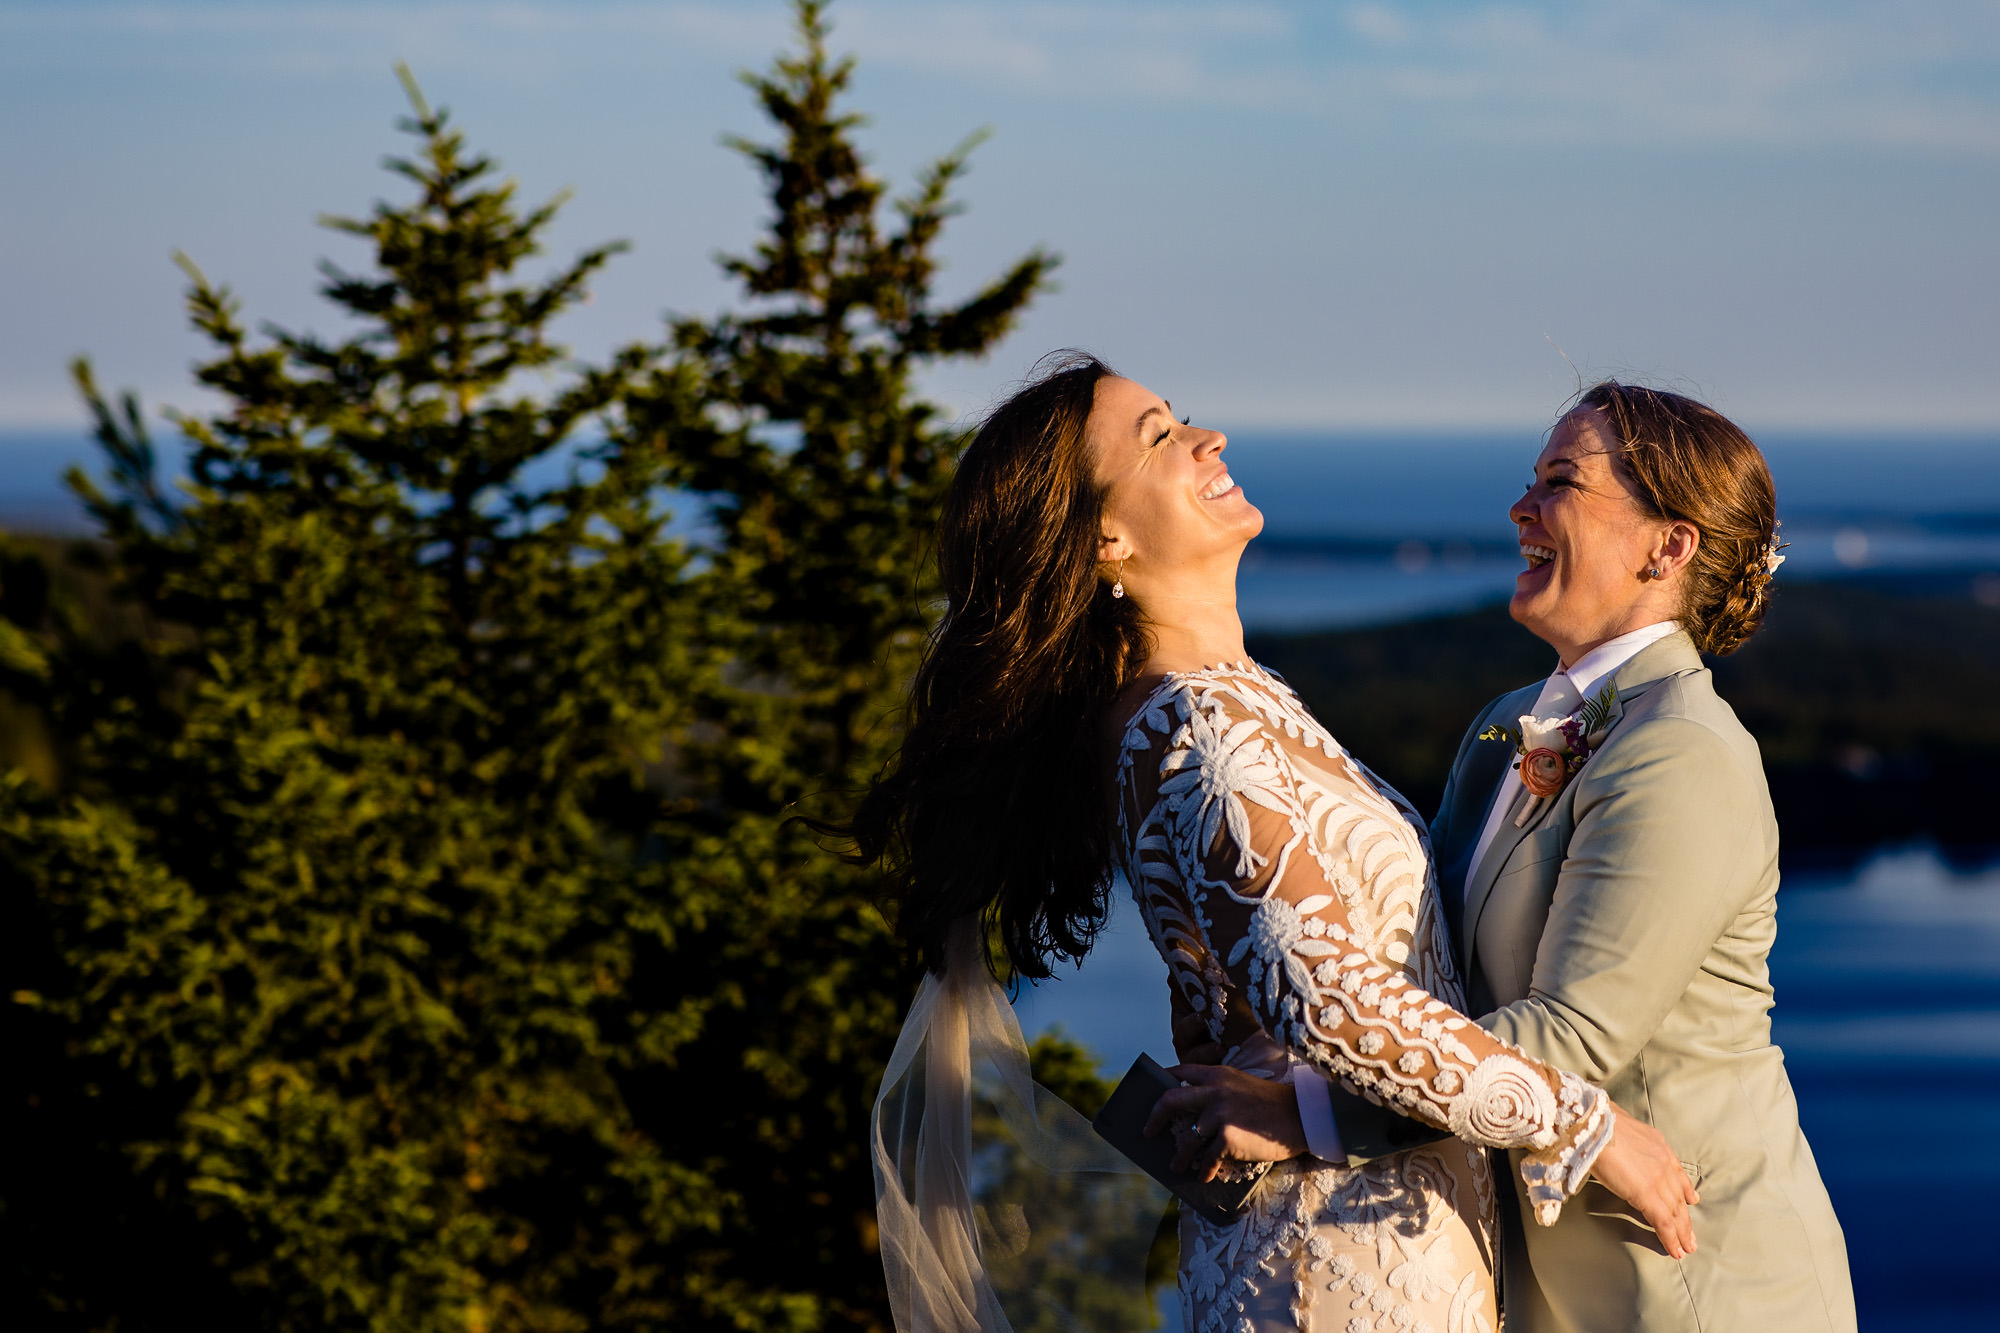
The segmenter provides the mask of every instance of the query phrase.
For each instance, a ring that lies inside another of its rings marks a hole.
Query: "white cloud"
[[[1349,127],[1385,122],[1443,138],[1540,143],[1725,143],[1910,147],[1990,153],[2000,149],[2000,0],[1864,0],[1854,3],[1631,0],[1556,0],[1544,4],[1372,3],[1349,8],[1332,24],[1312,5],[914,4],[879,1],[839,7],[840,35],[873,62],[1010,83],[1062,98],[1139,97],[1211,103],[1323,119]]]
[[[1344,16],[1349,27],[1358,35],[1388,45],[1401,45],[1407,43],[1412,34],[1411,23],[1388,4],[1370,3],[1350,7]]]
[[[1626,0],[1622,3],[1443,10],[1410,5],[1419,34],[1377,66],[1352,71],[1413,109],[1427,109],[1475,134],[1572,142],[1728,142],[1913,146],[1990,152],[2000,148],[2000,4],[1985,0],[1922,4],[1700,4]]]
[[[296,0],[292,3],[160,3],[156,0],[52,3],[29,1],[0,8],[0,65],[65,58],[92,63],[110,62],[252,70],[379,71],[385,49],[431,68],[582,65],[633,58],[656,59],[662,42],[742,60],[761,60],[786,39],[786,13],[776,5],[585,3],[519,0],[477,3],[466,0]]]
[[[1372,124],[1452,139],[1546,142],[1889,145],[1991,153],[2000,149],[2000,0],[1819,0],[1547,0],[1539,4],[1377,0],[1332,12],[1315,3],[1138,3],[1134,1],[844,0],[832,7],[836,49],[860,52],[868,68],[972,80],[1062,100],[1140,99],[1225,106],[1330,120],[1351,130]],[[472,63],[587,69],[593,61],[661,61],[661,43],[756,64],[787,39],[783,4],[422,0],[300,0],[288,4],[41,3],[0,9],[0,64],[42,58],[66,38],[100,43],[143,37],[143,58],[290,67],[379,67],[386,48],[436,70]]]

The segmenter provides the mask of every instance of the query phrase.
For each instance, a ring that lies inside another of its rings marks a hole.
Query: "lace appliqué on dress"
[[[1119,823],[1127,876],[1177,995],[1233,1053],[1262,1033],[1368,1098],[1448,1129],[1465,1143],[1528,1149],[1522,1180],[1540,1222],[1550,1224],[1608,1139],[1612,1119],[1602,1092],[1501,1042],[1464,1017],[1422,821],[1403,799],[1343,751],[1277,676],[1248,665],[1169,676],[1129,721],[1119,752]],[[1294,1291],[1297,1320],[1317,1294],[1336,1287],[1356,1304],[1348,1327],[1415,1328],[1422,1307],[1436,1307],[1453,1333],[1485,1321],[1450,1272],[1470,1281],[1447,1244],[1433,1257],[1417,1219],[1439,1217],[1457,1205],[1408,1181],[1413,1162],[1451,1157],[1443,1145],[1349,1170],[1288,1165],[1269,1174],[1244,1219],[1225,1227],[1193,1222],[1183,1275],[1193,1326],[1205,1333],[1232,1333],[1282,1285]],[[1471,1188],[1483,1248],[1491,1254],[1492,1182],[1482,1153],[1458,1151],[1447,1177]],[[1339,1276],[1359,1245],[1375,1259]],[[1400,1285],[1426,1296],[1417,1304],[1392,1296]]]

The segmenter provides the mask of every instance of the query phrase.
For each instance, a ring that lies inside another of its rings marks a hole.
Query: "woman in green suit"
[[[1466,730],[1432,833],[1442,895],[1471,1012],[1494,1035],[1603,1087],[1617,1104],[1664,1133],[1700,1194],[1692,1213],[1697,1250],[1675,1259],[1636,1211],[1593,1183],[1552,1227],[1524,1226],[1519,1199],[1500,1205],[1507,1234],[1501,1295],[1511,1333],[1601,1333],[1632,1329],[1844,1333],[1856,1323],[1842,1233],[1802,1133],[1781,1052],[1770,1040],[1768,955],[1775,936],[1779,837],[1756,744],[1714,689],[1700,655],[1731,653],[1758,630],[1778,556],[1774,489],[1762,453],[1723,416],[1683,396],[1608,382],[1592,388],[1556,427],[1512,513],[1526,563],[1509,606],[1513,617],[1557,650],[1556,673],[1495,699]],[[1270,1125],[1290,1109],[1221,1075],[1184,1065],[1193,1086],[1169,1096],[1263,1131],[1229,1141],[1303,1141]],[[1382,1111],[1335,1092],[1335,1123],[1350,1145],[1379,1141]]]

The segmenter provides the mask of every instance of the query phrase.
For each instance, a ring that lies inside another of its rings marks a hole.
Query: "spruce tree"
[[[671,441],[681,487],[711,497],[715,535],[707,567],[692,580],[714,657],[691,700],[697,721],[678,757],[688,792],[662,826],[661,876],[676,965],[649,978],[660,1006],[685,1015],[674,1096],[699,1109],[700,1134],[725,1211],[723,1225],[676,1248],[673,1263],[689,1276],[687,1318],[763,1328],[879,1327],[884,1318],[865,1127],[875,1085],[917,978],[896,942],[874,877],[832,857],[794,815],[832,814],[883,765],[900,733],[903,692],[942,596],[929,558],[938,507],[962,439],[945,413],[916,394],[912,376],[924,365],[991,349],[1047,279],[1056,259],[1036,249],[955,305],[936,301],[937,247],[972,140],[929,167],[910,196],[893,203],[854,142],[860,119],[840,106],[854,65],[828,55],[825,4],[798,3],[799,50],[747,82],[780,135],[775,143],[734,142],[762,174],[772,209],[767,233],[751,253],[723,260],[750,313],[675,320],[662,363],[627,397],[623,439]]]
[[[72,1059],[99,1062],[102,1131],[159,1206],[163,1243],[230,1278],[237,1318],[259,1329],[577,1328],[655,1323],[662,1281],[633,1255],[703,1220],[711,1206],[681,1190],[685,1170],[626,1098],[624,1080],[651,1057],[626,989],[659,909],[633,870],[658,808],[648,777],[684,712],[694,635],[678,593],[688,553],[666,533],[659,448],[594,444],[637,362],[571,366],[549,331],[617,246],[598,247],[537,281],[522,279],[556,204],[526,210],[410,83],[416,154],[391,163],[415,197],[330,224],[373,248],[370,271],[325,270],[324,295],[361,330],[337,342],[275,329],[254,338],[228,295],[189,266],[191,319],[217,350],[198,375],[228,406],[185,421],[193,482],[178,500],[160,484],[137,408],[114,414],[78,366],[109,454],[109,489],[75,478],[107,539],[111,574],[136,614],[136,637],[108,651],[46,612],[7,666],[64,737],[65,791],[53,796],[16,772],[0,783],[0,856],[60,963],[25,1001],[65,1027]],[[201,1276],[158,1275],[166,1291],[119,1290],[112,1256],[91,1269],[85,1233],[41,1277],[43,1303],[82,1328],[185,1322]],[[9,1232],[35,1229],[10,1189]]]
[[[190,266],[189,315],[216,350],[197,377],[226,401],[221,412],[183,419],[193,483],[179,496],[164,484],[136,402],[113,408],[78,364],[108,465],[104,485],[73,479],[102,528],[85,597],[23,548],[0,552],[0,686],[47,718],[60,777],[0,776],[0,912],[20,1080],[5,1109],[17,1152],[3,1175],[6,1307],[39,1326],[301,1329],[878,1328],[886,1321],[864,1144],[867,1105],[914,982],[871,879],[822,849],[794,815],[835,812],[894,746],[902,689],[936,608],[927,538],[960,440],[912,385],[921,365],[990,348],[1054,266],[1039,250],[959,305],[934,302],[935,250],[965,151],[947,157],[892,206],[839,107],[853,64],[828,57],[824,5],[798,4],[799,50],[750,82],[780,141],[740,146],[764,174],[774,216],[751,255],[727,261],[752,313],[676,321],[664,345],[630,347],[596,368],[565,359],[549,328],[618,247],[602,246],[535,282],[523,278],[556,205],[526,210],[410,83],[415,154],[390,164],[415,197],[332,226],[372,247],[366,272],[326,268],[325,297],[361,331],[338,340],[245,325],[231,296]],[[674,540],[665,499],[699,497],[706,535]]]

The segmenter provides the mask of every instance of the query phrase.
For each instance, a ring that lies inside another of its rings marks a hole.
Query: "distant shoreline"
[[[1491,546],[1507,538],[1506,507],[1519,492],[1540,442],[1539,432],[1337,431],[1243,431],[1233,436],[1226,454],[1234,476],[1266,516],[1267,550],[1389,545],[1411,540]],[[1957,431],[1772,431],[1760,437],[1778,482],[1781,515],[1794,524],[1913,521],[1932,529],[1953,520],[2000,532],[2000,428]],[[0,430],[0,522],[70,531],[81,524],[59,476],[71,464],[101,471],[95,443],[87,429]],[[183,475],[183,440],[174,424],[154,417],[148,424],[165,473]],[[555,482],[569,460],[557,455],[531,465],[529,476]]]

